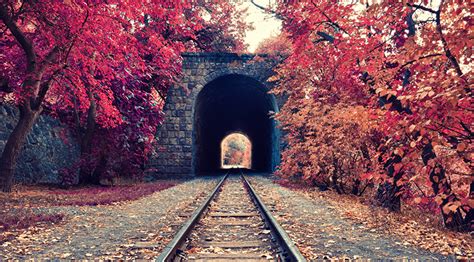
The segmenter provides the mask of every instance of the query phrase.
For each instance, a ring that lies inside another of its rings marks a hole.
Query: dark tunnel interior
[[[210,173],[219,171],[221,167],[221,142],[228,134],[239,132],[247,135],[252,144],[252,169],[258,172],[268,172],[272,170],[273,166],[272,158],[276,155],[275,150],[275,127],[274,120],[269,116],[270,111],[275,111],[272,96],[268,94],[265,86],[257,80],[246,76],[232,74],[217,78],[206,85],[199,93],[196,101],[194,113],[194,154],[193,158],[194,170],[196,174]]]

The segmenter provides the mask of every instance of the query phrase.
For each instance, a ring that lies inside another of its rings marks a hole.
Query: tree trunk
[[[332,187],[335,189],[338,194],[342,194],[343,193],[340,188],[338,184],[338,174],[339,168],[337,160],[333,157],[333,162],[332,160],[333,168],[334,168],[332,174],[331,179],[330,179],[332,183]]]
[[[376,197],[377,204],[382,207],[386,208],[391,211],[396,212],[400,211],[401,207],[401,202],[400,197],[396,194],[399,192],[398,188],[394,185],[390,183],[385,183],[381,185],[380,184],[377,190]]]
[[[380,206],[396,212],[400,211],[401,207],[401,202],[399,194],[401,188],[397,185],[397,181],[400,180],[404,173],[400,171],[396,173],[395,172],[394,164],[401,162],[402,158],[397,155],[392,155],[387,161],[384,165],[386,171],[389,177],[393,178],[393,182],[391,183],[386,182],[378,187],[376,197],[376,203]]]
[[[25,102],[19,106],[20,113],[19,120],[16,125],[14,129],[10,135],[8,139],[0,159],[0,183],[2,187],[2,192],[11,192],[14,172],[17,160],[19,155],[21,151],[21,148],[27,136],[36,120],[42,111],[41,107],[35,110],[31,108],[30,102]]]
[[[432,169],[430,173],[430,180],[432,183],[433,192],[437,195],[441,193],[447,195],[442,201],[440,205],[441,212],[445,226],[446,228],[457,231],[468,231],[472,222],[466,219],[470,216],[463,217],[461,209],[463,207],[459,207],[453,211],[448,209],[449,205],[460,200],[452,191],[451,186],[446,176],[444,168],[440,164],[436,164],[435,168]]]
[[[100,182],[101,178],[103,178],[106,173],[107,169],[108,160],[106,155],[104,154],[102,154],[92,177],[91,178],[90,183],[95,184],[101,184]],[[106,176],[104,177],[110,178],[111,182],[112,180],[112,185],[114,185],[114,181],[112,177],[108,177]]]
[[[352,187],[351,194],[355,195],[359,195],[361,182],[359,179],[355,179],[355,180]]]
[[[446,228],[457,231],[469,231],[472,226],[472,211],[466,213],[462,206],[460,206],[454,210],[448,209],[449,205],[460,200],[452,190],[450,182],[446,175],[446,171],[440,163],[436,163],[430,172],[429,177],[433,191],[434,191],[435,195],[444,195],[440,207],[444,223]],[[423,148],[422,158],[425,165],[428,165],[428,161],[436,158],[436,154],[430,140]],[[472,191],[472,183],[471,187],[470,191]],[[472,197],[472,192],[469,193]],[[462,216],[464,212],[465,216]]]
[[[331,176],[332,186],[335,189],[338,194],[342,194],[343,193],[340,188],[337,182],[338,178],[336,174],[333,174],[332,178]]]
[[[88,94],[91,99],[86,126],[84,133],[81,138],[80,148],[81,150],[81,160],[86,161],[86,165],[82,164],[79,174],[79,184],[92,184],[96,179],[93,178],[96,164],[93,158],[92,151],[92,141],[96,128],[96,104],[93,98],[91,93]]]
[[[46,82],[42,82],[44,73],[50,65],[55,64],[56,59],[60,50],[60,46],[54,46],[40,64],[37,60],[37,55],[31,40],[25,34],[16,23],[18,16],[12,15],[13,8],[10,10],[6,4],[0,4],[0,18],[19,44],[25,53],[26,59],[26,78],[23,84],[25,91],[22,95],[24,100],[19,104],[20,116],[17,124],[8,139],[0,159],[0,185],[3,192],[11,192],[15,165],[25,139],[42,110],[42,103],[51,85],[55,75],[60,72],[61,68],[57,69]]]
[[[474,230],[474,207],[470,207],[469,211],[468,211],[466,216],[464,220],[466,221],[466,231],[469,232],[473,232]],[[470,185],[470,192],[469,197],[470,199],[474,199],[474,180]]]

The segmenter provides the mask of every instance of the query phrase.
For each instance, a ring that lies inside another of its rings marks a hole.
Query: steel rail
[[[190,232],[201,217],[209,205],[210,202],[212,201],[219,191],[222,185],[228,176],[228,171],[222,179],[207,198],[191,216],[186,222],[180,229],[175,236],[171,242],[165,247],[160,255],[156,259],[156,261],[163,262],[167,262],[172,260],[176,256],[179,249],[183,244],[186,240]]]
[[[241,170],[241,175],[242,179],[258,209],[261,211],[261,215],[266,223],[269,227],[271,231],[275,233],[275,236],[278,243],[283,250],[283,256],[286,261],[307,261],[300,252],[294,243],[285,231],[279,224],[265,205]]]

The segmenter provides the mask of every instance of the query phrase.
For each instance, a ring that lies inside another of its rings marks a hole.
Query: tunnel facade
[[[223,138],[232,133],[238,132],[246,135],[252,143],[252,169],[258,172],[272,172],[279,163],[281,142],[280,135],[276,122],[271,116],[271,112],[277,112],[282,101],[268,92],[272,86],[267,80],[273,73],[274,61],[266,59],[257,60],[251,55],[240,55],[228,53],[184,53],[183,58],[183,72],[181,80],[178,84],[170,89],[164,107],[165,119],[157,134],[157,146],[150,160],[148,172],[156,176],[191,176],[218,172],[221,167],[221,150],[220,145]]]

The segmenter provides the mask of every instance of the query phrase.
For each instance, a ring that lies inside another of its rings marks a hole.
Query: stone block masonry
[[[14,182],[29,183],[60,183],[60,178],[59,173],[61,169],[69,167],[79,158],[80,150],[76,141],[70,133],[67,128],[61,126],[58,120],[46,115],[40,116],[27,138],[26,142],[23,146],[15,171]],[[8,138],[18,120],[19,112],[15,107],[7,105],[0,105],[0,152],[2,152]]]

